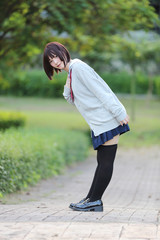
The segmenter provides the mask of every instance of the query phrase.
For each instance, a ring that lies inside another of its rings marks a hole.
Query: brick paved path
[[[0,204],[0,240],[83,240],[88,240],[92,239],[99,240],[155,240],[160,239],[160,189],[159,185],[160,181],[160,149],[157,147],[151,148],[133,149],[126,152],[122,149],[118,149],[117,155],[114,167],[114,172],[112,180],[103,197],[104,208],[104,212],[76,212],[68,208],[69,203],[78,201],[86,195],[90,185],[96,165],[96,161],[94,155],[84,162],[74,166],[65,172],[65,174],[40,183],[35,187],[31,188],[27,193],[15,194],[6,199],[6,204]]]

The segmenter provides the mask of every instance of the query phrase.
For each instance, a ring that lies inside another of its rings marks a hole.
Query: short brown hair
[[[46,45],[44,50],[43,59],[43,66],[46,73],[49,79],[50,79],[51,81],[54,74],[54,70],[57,73],[62,70],[53,67],[51,66],[49,61],[49,57],[51,58],[55,55],[59,57],[62,62],[63,60],[65,67],[69,61],[71,60],[69,52],[61,43],[55,42],[51,42],[47,44]]]

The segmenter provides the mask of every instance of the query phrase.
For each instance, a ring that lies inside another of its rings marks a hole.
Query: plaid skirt
[[[103,144],[107,141],[111,140],[115,136],[119,134],[121,135],[122,134],[126,132],[130,131],[129,125],[128,124],[124,124],[122,125],[124,126],[120,125],[117,127],[111,130],[105,132],[97,136],[94,136],[93,130],[91,133],[92,138],[92,142],[94,150],[97,150],[98,147]]]

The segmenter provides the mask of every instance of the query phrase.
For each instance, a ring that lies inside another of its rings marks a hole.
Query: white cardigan
[[[95,136],[97,136],[102,133],[109,130],[113,129],[120,125],[120,121],[124,120],[127,114],[125,108],[103,79],[87,64],[82,61],[78,59],[75,59],[71,61],[69,68],[69,74],[72,68],[72,89],[74,96],[74,103],[71,97],[70,90],[71,89],[64,85],[64,90],[63,95],[66,100],[70,103],[75,105],[90,127],[93,131]]]

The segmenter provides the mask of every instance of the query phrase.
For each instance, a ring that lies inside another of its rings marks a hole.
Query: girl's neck
[[[67,64],[65,68],[64,66],[64,70],[67,72],[69,72],[69,66],[72,60],[72,58]]]

